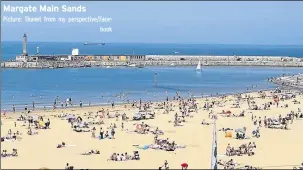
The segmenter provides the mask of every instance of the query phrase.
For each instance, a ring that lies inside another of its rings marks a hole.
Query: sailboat
[[[200,59],[196,68],[196,71],[201,71],[201,64]]]

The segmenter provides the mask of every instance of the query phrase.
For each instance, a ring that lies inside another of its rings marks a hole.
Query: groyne
[[[178,55],[145,55],[141,59],[131,60],[133,59],[126,60],[112,59],[114,60],[94,59],[91,58],[87,59],[82,57],[79,61],[75,55],[73,60],[60,60],[50,61],[41,59],[37,61],[6,61],[1,63],[1,68],[35,68],[39,69],[44,68],[58,68],[81,67],[91,67],[122,66],[129,66],[130,64],[134,64],[137,66],[187,66],[196,66],[200,60],[202,66],[259,66],[282,67],[303,67],[303,58],[290,57],[272,56],[200,56]]]
[[[301,74],[298,74],[294,75],[287,75],[289,76],[283,75],[279,77],[274,77],[269,79],[269,81],[285,89],[291,89],[298,90],[302,91],[303,89],[303,75]]]

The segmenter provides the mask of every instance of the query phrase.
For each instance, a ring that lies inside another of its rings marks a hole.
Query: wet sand
[[[206,99],[198,99],[198,113],[193,113],[194,117],[187,117],[183,126],[174,127],[172,123],[168,123],[168,121],[173,121],[174,114],[180,110],[175,106],[173,111],[168,114],[162,114],[164,110],[155,110],[156,114],[155,119],[151,120],[144,120],[143,122],[153,127],[159,127],[159,129],[164,131],[164,135],[160,135],[159,138],[168,138],[181,145],[186,145],[186,148],[181,149],[171,152],[150,149],[144,150],[139,149],[132,145],[141,145],[152,144],[154,140],[154,135],[150,134],[131,134],[121,130],[121,118],[117,121],[115,119],[104,119],[105,124],[101,125],[90,125],[90,129],[96,127],[96,135],[98,135],[100,127],[106,128],[112,123],[116,123],[118,127],[116,131],[115,139],[108,139],[100,140],[91,137],[91,132],[77,133],[73,131],[67,121],[49,116],[55,114],[59,114],[63,111],[59,109],[52,111],[35,111],[29,114],[45,115],[44,119],[49,117],[51,122],[50,129],[42,130],[38,130],[39,134],[31,136],[26,134],[27,130],[21,126],[23,123],[17,121],[17,128],[14,127],[15,120],[2,117],[2,124],[1,133],[3,137],[10,128],[14,132],[18,130],[23,133],[21,141],[11,141],[1,142],[2,148],[10,151],[14,148],[18,149],[19,156],[1,159],[2,168],[7,169],[15,169],[19,168],[30,169],[37,169],[43,167],[54,169],[65,168],[66,162],[78,169],[92,169],[137,168],[158,169],[167,160],[171,169],[181,169],[180,165],[185,162],[189,164],[189,169],[210,168],[212,149],[212,136],[213,126],[200,125],[203,118],[208,122],[213,122],[208,118],[210,110],[217,112],[229,110],[235,114],[239,114],[243,110],[247,111],[245,117],[223,117],[218,114],[217,129],[224,127],[235,128],[247,127],[248,135],[251,139],[238,140],[230,138],[225,138],[225,132],[217,131],[218,147],[218,159],[226,160],[233,158],[236,162],[241,164],[239,167],[246,165],[268,168],[292,168],[292,165],[299,165],[303,160],[302,156],[303,150],[303,119],[294,121],[294,123],[289,125],[290,130],[267,129],[261,126],[261,138],[252,138],[251,131],[254,127],[251,116],[249,112],[258,117],[278,117],[279,114],[285,115],[292,110],[296,112],[298,107],[302,109],[303,97],[298,95],[296,98],[302,104],[293,104],[292,100],[287,100],[281,103],[290,105],[288,108],[277,108],[273,105],[271,110],[247,110],[248,106],[246,100],[239,104],[241,108],[230,108],[235,101],[227,101],[223,107],[216,106],[208,111],[202,108]],[[257,147],[253,156],[230,157],[224,156],[226,147],[229,142],[233,147],[250,141],[254,141]],[[119,105],[112,109],[111,106],[79,108],[73,108],[63,109],[64,113],[71,113],[83,115],[85,113],[98,111],[102,108],[112,110],[117,110],[121,114],[125,112],[130,118],[139,109],[131,108],[129,104],[125,110],[124,105]],[[108,161],[111,154],[115,152],[132,154],[133,151],[139,151],[141,160],[137,161],[133,160],[127,161]],[[79,154],[96,148],[101,151],[100,155],[94,155],[84,156]],[[140,123],[143,121],[129,121],[124,123],[124,129],[134,130],[133,123]],[[64,141],[69,145],[76,145],[76,146],[57,149],[56,145]],[[269,101],[273,101],[272,98],[261,99],[259,98],[254,100],[258,104],[262,104]],[[15,118],[21,113],[7,113],[7,117],[9,116]],[[250,95],[257,96],[257,92]],[[231,95],[229,99],[234,99]]]

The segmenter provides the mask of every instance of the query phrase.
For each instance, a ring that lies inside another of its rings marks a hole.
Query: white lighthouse
[[[28,35],[24,34],[23,39],[23,54],[21,55],[26,56],[28,55],[27,50],[27,36]]]

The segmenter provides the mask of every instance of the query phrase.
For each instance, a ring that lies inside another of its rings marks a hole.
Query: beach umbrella
[[[231,111],[228,110],[226,113],[227,114],[231,114]]]

